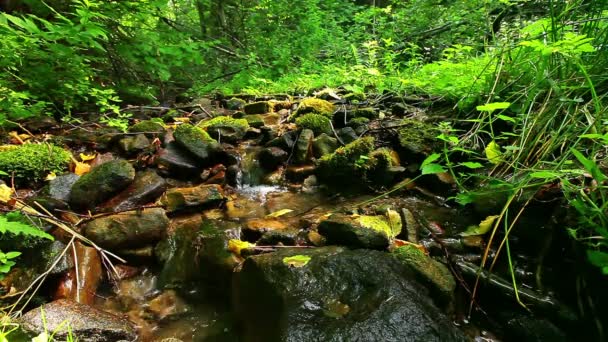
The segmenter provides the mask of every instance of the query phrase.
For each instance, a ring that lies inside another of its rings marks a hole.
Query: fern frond
[[[18,235],[37,237],[46,239],[53,240],[53,237],[49,234],[38,228],[21,222],[8,221],[5,216],[0,216],[0,233],[10,233]]]

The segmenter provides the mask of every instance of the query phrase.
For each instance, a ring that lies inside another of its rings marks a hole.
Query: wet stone
[[[113,195],[127,187],[135,179],[135,170],[127,160],[113,160],[100,165],[94,168],[75,182],[71,190],[70,199],[70,205],[77,209],[91,209],[109,198]]]
[[[167,191],[161,198],[161,204],[165,206],[167,212],[173,212],[181,210],[203,207],[208,207],[220,204],[225,200],[221,186],[214,184],[205,184],[194,187],[184,188],[174,188]]]
[[[200,172],[200,166],[198,161],[189,153],[184,150],[175,142],[172,142],[167,145],[165,149],[161,150],[157,159],[156,160],[157,165],[164,170],[174,178],[186,178],[191,177]]]
[[[159,197],[160,197],[167,187],[166,181],[155,172],[150,170],[137,173],[134,182],[123,191],[109,201],[103,204],[103,208],[107,210],[118,212],[136,208],[143,205],[154,201]]]
[[[137,335],[132,323],[122,318],[86,305],[67,300],[58,300],[32,310],[27,313],[19,320],[22,328],[36,335],[46,331],[51,331],[55,333],[54,337],[59,340],[64,340],[67,336],[67,326],[69,326],[74,337],[81,341],[96,342],[105,342],[132,341],[136,339]]]
[[[47,187],[45,192],[48,193],[48,196],[54,199],[66,202],[69,200],[72,187],[81,176],[71,173],[67,174],[58,176],[54,179],[50,181]]]
[[[270,171],[275,170],[279,166],[286,162],[289,156],[289,153],[282,149],[277,147],[270,147],[264,149],[258,154],[258,158],[261,166],[265,169]]]
[[[162,237],[169,223],[164,211],[162,208],[149,208],[147,209],[130,211],[98,218],[91,221],[85,225],[84,235],[99,245],[106,248],[113,249],[135,248],[156,242]]]

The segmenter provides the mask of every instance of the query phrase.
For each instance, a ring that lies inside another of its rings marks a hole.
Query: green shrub
[[[298,128],[305,129],[309,129],[313,131],[317,135],[324,133],[331,134],[332,131],[331,126],[330,119],[325,116],[319,114],[309,113],[311,114],[306,114],[296,119],[296,124]]]
[[[42,179],[51,172],[58,173],[65,171],[69,165],[72,158],[70,152],[56,146],[49,144],[25,144],[16,148],[12,148],[0,152],[0,170],[7,173],[9,177],[13,177],[17,181],[31,180],[36,181]]]

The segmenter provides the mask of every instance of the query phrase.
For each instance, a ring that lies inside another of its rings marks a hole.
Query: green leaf
[[[459,163],[458,165],[466,167],[470,169],[474,169],[481,168],[484,166],[480,163],[476,162],[461,162],[463,163]]]
[[[500,149],[500,146],[493,140],[486,146],[485,151],[486,156],[490,163],[495,164],[495,165],[499,164],[503,161],[502,157],[502,153]]]
[[[479,111],[485,111],[492,112],[496,110],[502,109],[506,109],[512,104],[508,102],[493,102],[495,103],[490,103],[483,105],[478,106],[475,108]]]
[[[587,255],[589,262],[595,266],[602,268],[602,272],[605,274],[608,274],[606,271],[608,270],[608,253],[603,252],[601,251],[591,250],[587,250]]]
[[[477,226],[469,226],[465,232],[460,233],[461,236],[471,236],[482,235],[486,233],[491,230],[496,219],[500,217],[500,215],[495,215],[493,216],[489,216],[485,219]]]
[[[597,164],[592,160],[588,159],[584,156],[578,151],[572,148],[570,150],[577,159],[596,181],[601,182],[608,179],[601,171]]]
[[[21,255],[21,252],[13,251],[5,253],[5,257],[8,259],[13,259]]]
[[[432,164],[428,164],[423,167],[421,167],[421,171],[422,175],[431,174],[433,174],[440,173],[448,171],[446,170],[439,164],[435,164],[431,163]]]
[[[538,171],[530,174],[531,179],[532,178],[541,179],[554,179],[559,178],[563,175],[561,173],[552,171]]]
[[[420,168],[422,169],[425,166],[432,163],[441,157],[441,155],[437,153],[433,153],[426,158],[425,159],[422,163]]]
[[[311,259],[311,257],[310,256],[300,255],[293,255],[295,256],[285,257],[283,259],[283,263],[289,266],[298,267],[302,267],[306,265]]]
[[[516,123],[516,119],[515,118],[500,114],[495,117],[504,121],[508,121],[514,123]]]

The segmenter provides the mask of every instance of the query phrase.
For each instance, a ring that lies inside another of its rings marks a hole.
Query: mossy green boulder
[[[42,179],[51,172],[60,173],[67,169],[71,160],[71,153],[59,147],[48,144],[25,144],[17,146],[10,145],[0,151],[0,170],[7,174],[7,178],[14,177],[16,182],[31,181],[38,181]]]
[[[298,108],[294,114],[292,115],[290,119],[293,120],[297,117],[310,113],[314,113],[322,115],[327,117],[331,119],[334,113],[335,107],[331,102],[324,100],[316,98],[307,98],[300,102]]]
[[[265,125],[264,118],[262,115],[258,114],[255,114],[251,115],[246,115],[243,117],[251,127],[258,128],[259,128]]]
[[[301,129],[309,129],[313,131],[315,135],[326,134],[331,134],[332,132],[330,119],[327,117],[320,114],[310,113],[301,116],[296,119],[296,125]]]
[[[233,97],[226,101],[226,109],[231,110],[242,110],[246,104],[246,101],[242,99],[234,97]]]
[[[84,175],[73,184],[70,194],[70,205],[76,209],[92,209],[125,188],[132,183],[135,177],[135,171],[132,165],[126,160],[114,160],[102,164],[93,168],[90,172]]]
[[[424,252],[412,245],[406,245],[395,249],[391,252],[398,260],[411,269],[417,274],[423,284],[432,288],[442,299],[447,300],[451,297],[456,287],[456,283],[449,269],[443,264],[427,256]]]
[[[400,232],[400,226],[397,232],[397,227],[393,228],[387,218],[379,215],[375,216],[357,215],[352,216],[340,214],[335,214],[320,223],[317,229],[320,234],[325,237],[328,244],[341,245],[356,248],[362,248],[382,250],[387,248],[391,239]]]
[[[362,185],[365,181],[365,166],[369,159],[368,155],[374,150],[374,139],[371,137],[366,137],[357,140],[345,146],[339,148],[331,154],[323,156],[318,162],[317,175],[320,181],[331,186],[345,186],[343,185],[357,186]]]
[[[400,146],[408,152],[415,154],[428,155],[442,148],[439,141],[436,137],[438,133],[437,129],[431,125],[417,120],[409,119],[403,119],[401,123],[402,126],[399,130],[398,135]]]
[[[206,130],[209,135],[213,138],[223,142],[236,142],[244,137],[247,131],[250,127],[246,119],[237,119],[227,116],[219,116],[208,120],[202,121],[196,126]]]
[[[217,142],[217,141],[210,137],[208,133],[201,128],[187,124],[181,124],[174,132],[175,141],[182,147],[198,158],[201,162],[208,162],[221,148]]]

